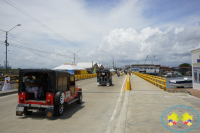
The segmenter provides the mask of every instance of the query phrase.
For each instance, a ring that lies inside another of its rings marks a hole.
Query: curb
[[[0,97],[7,95],[14,94],[14,93],[18,93],[18,89],[13,89],[15,90],[2,91],[0,93]]]
[[[125,132],[126,122],[127,115],[128,109],[129,96],[130,90],[126,90],[123,103],[121,111],[119,117],[115,130],[115,133],[124,133]]]

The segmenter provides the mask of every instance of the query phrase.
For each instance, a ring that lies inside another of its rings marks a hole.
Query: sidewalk
[[[196,90],[191,88],[168,88],[167,91],[170,92],[175,93],[179,93],[184,92],[182,93],[187,93],[200,99],[200,90]]]
[[[173,132],[164,127],[161,121],[162,114],[169,108],[173,106],[181,105],[188,106],[194,109],[200,116],[200,99],[197,98],[188,94],[182,93],[172,93],[166,92],[152,84],[135,75],[131,75],[133,76],[130,76],[131,88],[132,89],[129,93],[128,108],[126,116],[125,127],[124,132],[129,133],[169,133]],[[200,132],[200,123],[197,127],[190,131],[188,132],[191,133],[195,133]]]
[[[3,96],[13,94],[18,92],[18,89],[10,89],[12,90],[0,91],[0,97]]]

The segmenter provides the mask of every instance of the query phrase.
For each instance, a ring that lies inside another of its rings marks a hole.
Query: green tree
[[[191,65],[187,63],[183,63],[178,66],[180,67],[191,67]]]

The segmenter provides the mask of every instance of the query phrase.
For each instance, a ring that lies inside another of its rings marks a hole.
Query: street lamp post
[[[80,51],[82,50],[80,50],[78,51],[72,54],[74,54],[74,65],[75,63],[75,54]],[[73,52],[69,51],[67,52],[71,52],[71,53]]]
[[[6,75],[7,73],[7,46],[9,46],[9,42],[8,44],[7,39],[8,32],[15,28],[15,27],[20,26],[22,25],[20,24],[17,25],[8,31],[6,31],[6,38],[5,42],[6,48]]]

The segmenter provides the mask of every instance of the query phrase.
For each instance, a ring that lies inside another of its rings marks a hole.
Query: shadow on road
[[[116,84],[109,85],[111,86],[106,86],[106,84],[100,84],[102,85],[98,85],[98,87],[107,87],[114,86]]]
[[[63,119],[67,119],[71,117],[73,117],[71,116],[80,110],[85,107],[84,104],[86,102],[82,102],[82,104],[78,104],[75,102],[69,105],[65,105],[64,107],[64,111],[62,115],[63,116],[53,116],[55,117],[51,120]],[[36,120],[49,119],[45,117],[45,111],[36,111],[38,112],[34,112],[30,115],[24,115],[21,117],[18,118],[21,119],[25,119],[30,118],[34,120]]]
[[[73,103],[69,105],[65,105],[65,108],[63,113],[62,116],[58,117],[54,117],[54,120],[59,119],[70,119],[68,118],[72,117],[73,113],[74,114],[85,107],[84,104],[86,102],[82,102],[82,104],[77,104],[76,102],[74,103]]]

